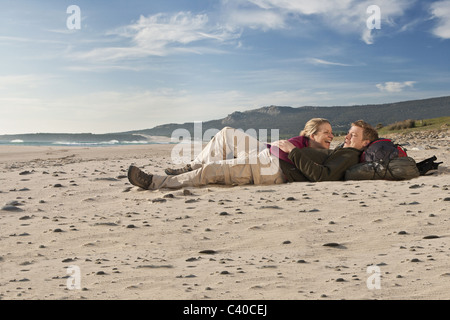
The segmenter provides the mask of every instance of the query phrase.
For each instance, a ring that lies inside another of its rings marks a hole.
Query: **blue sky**
[[[450,1],[378,0],[363,1],[347,0],[215,0],[89,1],[73,0],[67,1],[3,0],[0,15],[0,134],[40,132],[81,132],[104,133],[150,128],[160,124],[208,120],[222,118],[235,111],[243,111],[270,105],[299,107],[308,105],[327,106],[382,103],[450,95]],[[367,8],[375,4],[380,10],[380,29],[368,28],[368,22],[376,22],[376,12]],[[68,9],[70,5],[76,5],[81,13]]]

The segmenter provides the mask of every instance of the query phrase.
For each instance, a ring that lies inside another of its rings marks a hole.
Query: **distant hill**
[[[234,112],[221,119],[207,121],[202,123],[202,132],[211,129],[221,129],[226,126],[245,130],[252,129],[267,129],[268,136],[270,136],[270,129],[279,129],[279,138],[285,138],[297,135],[309,119],[319,117],[328,119],[332,124],[334,133],[346,132],[351,122],[362,119],[375,126],[387,125],[399,121],[409,119],[420,120],[441,117],[450,115],[450,96],[383,104],[365,105],[321,107],[307,106],[295,108],[284,106],[269,106],[242,112]],[[52,134],[46,133],[14,135],[0,135],[0,142],[16,140],[35,141],[61,141],[94,142],[115,140],[120,141],[146,141],[149,136],[162,136],[171,137],[173,132],[177,129],[187,129],[194,138],[194,122],[187,122],[182,124],[169,123],[161,125],[148,129],[105,134],[92,134],[88,133],[82,134]]]
[[[295,108],[284,106],[269,106],[242,112],[235,112],[222,119],[207,121],[202,123],[203,131],[210,129],[220,129],[226,126],[243,129],[245,131],[252,128],[256,130],[267,129],[270,135],[270,129],[279,129],[280,137],[284,137],[297,135],[309,119],[319,117],[329,119],[335,132],[346,132],[351,122],[363,119],[374,126],[385,125],[408,119],[417,119],[415,120],[434,118],[450,115],[450,96],[443,97],[373,105],[336,106],[328,107],[319,107],[307,106]],[[164,124],[150,129],[126,132],[130,134],[142,134],[160,136],[171,136],[174,130],[183,128],[189,131],[192,137],[194,125],[192,121],[181,124]]]

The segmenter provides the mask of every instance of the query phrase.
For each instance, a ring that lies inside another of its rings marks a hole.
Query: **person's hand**
[[[273,144],[275,145],[281,150],[287,153],[288,153],[296,147],[293,144],[287,140],[280,140],[278,141],[277,141]]]

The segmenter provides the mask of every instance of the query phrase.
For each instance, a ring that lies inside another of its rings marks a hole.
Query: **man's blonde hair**
[[[302,136],[309,137],[313,134],[316,134],[318,131],[320,126],[325,123],[331,124],[329,121],[329,120],[322,118],[312,118],[306,123],[304,128],[300,133],[299,135]]]

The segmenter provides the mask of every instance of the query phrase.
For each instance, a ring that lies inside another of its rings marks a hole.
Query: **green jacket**
[[[334,181],[343,180],[347,169],[359,162],[361,151],[354,148],[338,148],[333,150],[321,149],[315,149],[308,147],[300,149],[295,147],[289,154],[288,157],[294,164],[294,165],[280,159],[280,166],[288,182],[303,181],[310,181],[314,182],[325,181]]]

